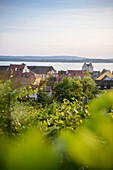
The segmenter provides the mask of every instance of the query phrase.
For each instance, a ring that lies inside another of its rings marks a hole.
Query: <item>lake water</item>
[[[55,62],[23,62],[28,66],[53,66],[55,70],[58,70],[56,71],[61,70],[80,70],[82,69],[82,65],[85,63],[71,63]],[[100,71],[98,70],[102,71],[105,67],[105,69],[109,69],[109,70],[113,71],[113,63],[92,63],[94,67],[94,71]],[[22,62],[14,62],[4,61],[0,61],[0,65],[4,65],[17,64],[22,64]]]

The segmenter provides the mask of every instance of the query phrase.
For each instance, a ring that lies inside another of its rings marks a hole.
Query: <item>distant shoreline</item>
[[[0,59],[0,61],[4,62],[2,61],[7,62],[5,61],[12,62],[50,62],[65,63],[113,63],[113,60],[108,60],[98,59],[94,59],[80,60],[47,60],[49,59],[45,60],[47,59],[41,60],[35,60],[31,59],[33,60],[27,59]]]
[[[113,63],[113,59],[112,58],[110,59],[111,58],[107,59],[99,59],[89,58],[74,56],[43,56],[45,57],[37,56],[4,56],[0,55],[0,61],[5,62],[5,61],[10,62],[54,62],[67,63],[65,62],[70,63]]]

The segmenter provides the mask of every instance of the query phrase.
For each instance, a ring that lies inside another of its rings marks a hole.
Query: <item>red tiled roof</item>
[[[83,73],[82,70],[67,70],[68,74],[82,74]]]
[[[15,73],[12,78],[12,80],[16,83],[20,82],[19,83],[19,84],[28,85],[35,84],[39,84],[39,82],[41,79],[38,75],[30,71],[31,72],[19,73]]]
[[[15,88],[17,87],[21,87],[23,85],[39,85],[41,78],[35,73],[29,70],[29,72],[24,72],[24,73],[22,72],[25,66],[25,64],[19,65],[17,65],[11,64],[8,70],[8,72],[4,71],[2,71],[0,72],[0,76],[1,80],[6,80],[10,78],[11,69],[13,71],[12,73],[12,77],[11,79]],[[16,70],[14,69],[17,68]]]
[[[10,64],[10,66],[8,70],[8,72],[14,71],[13,72],[17,72],[17,71],[22,72],[23,68],[24,70],[25,64],[24,63],[20,65],[12,64]],[[17,68],[17,70],[15,71],[15,68]]]
[[[73,75],[63,75],[57,76],[56,82],[57,80],[58,82],[62,80],[62,78],[63,78],[66,77],[64,78],[72,77],[70,78],[79,77],[82,79],[86,76],[88,76],[88,74],[77,74]]]

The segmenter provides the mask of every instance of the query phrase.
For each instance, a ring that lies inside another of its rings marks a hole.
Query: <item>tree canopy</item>
[[[80,99],[80,97],[84,97],[83,96],[87,98],[88,99],[89,99],[93,98],[96,92],[96,84],[93,80],[92,78],[87,76],[88,77],[84,77],[82,81],[80,78],[76,78],[76,77],[72,79],[71,77],[66,78],[64,77],[59,83],[57,82],[55,83],[53,91],[54,91],[54,96],[57,100],[62,101],[64,100],[62,99],[66,99],[65,98],[69,100],[73,97],[77,98],[75,99]]]

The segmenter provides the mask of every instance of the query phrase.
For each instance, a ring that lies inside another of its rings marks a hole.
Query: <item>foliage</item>
[[[84,80],[81,80],[81,82],[83,86],[83,93],[87,100],[90,99],[92,99],[98,91],[98,89],[97,89],[95,81],[92,80],[94,79],[90,78],[92,77],[86,76],[82,79]]]
[[[68,101],[70,100],[65,99],[62,104],[58,103],[55,101],[51,104],[43,109],[42,111],[43,115],[42,113],[41,115],[39,111],[38,117],[40,129],[43,133],[47,135],[51,138],[51,137],[53,138],[57,135],[59,131],[66,129],[70,130],[74,132],[77,131],[78,127],[83,123],[86,118],[89,118],[90,114],[89,116],[88,112],[86,108],[83,112],[83,107],[82,102],[79,102],[76,100],[74,98],[72,102]]]
[[[80,99],[80,97],[84,96],[87,100],[90,99],[92,99],[95,95],[96,94],[98,93],[98,87],[97,89],[96,84],[91,77],[87,76],[86,76],[82,79],[84,80],[80,80],[80,78],[76,77],[78,78],[74,78],[72,79],[71,77],[65,78],[64,77],[60,83],[56,82],[53,91],[54,89],[54,97],[59,101],[63,101],[64,98],[65,100],[65,98],[69,100],[73,97],[77,98],[75,99]]]
[[[23,134],[21,142],[17,143],[17,140],[13,141],[13,144],[10,145],[8,141],[5,144],[5,141],[1,141],[0,150],[1,165],[2,169],[10,170],[21,169],[29,170],[32,169],[50,169],[48,170],[57,169],[71,169],[69,170],[78,169],[109,169],[113,170],[113,156],[112,158],[113,150],[113,135],[112,131],[113,127],[113,121],[112,117],[113,109],[113,91],[110,93],[104,94],[98,98],[93,100],[89,105],[89,112],[91,116],[91,119],[89,119],[83,124],[80,127],[75,133],[71,131],[60,131],[59,135],[52,143],[48,143],[48,137],[45,138],[45,131],[47,134],[46,127],[50,131],[48,124],[53,126],[56,122],[56,126],[62,128],[63,123],[62,122],[62,112],[64,112],[63,117],[67,123],[72,116],[73,125],[66,127],[76,126],[75,124],[80,121],[83,117],[79,116],[86,114],[81,111],[81,104],[76,101],[73,98],[73,102],[66,100],[60,105],[54,102],[49,108],[37,108],[38,110],[34,114],[34,118],[32,117],[28,118],[29,114],[25,117],[21,119],[21,114],[17,111],[19,118],[19,122],[20,120],[24,123],[25,119],[30,120],[25,123],[27,127],[31,118],[38,126],[42,133],[42,136],[37,130],[37,128],[30,130]],[[74,122],[74,116],[76,116],[76,121]],[[54,132],[50,135],[54,136]],[[41,124],[37,123],[38,120]],[[64,117],[65,113],[67,115]],[[20,108],[17,110],[21,110]],[[27,109],[27,103],[26,106]]]
[[[40,87],[48,85],[47,84],[48,79],[46,78],[45,80],[41,79],[39,86]]]
[[[46,76],[48,77],[51,78],[49,77],[53,77],[55,76],[51,73]]]
[[[69,133],[65,132],[62,136],[60,136],[59,140],[62,149],[66,147],[67,149],[66,153],[70,154],[69,155],[76,164],[81,165],[79,164],[84,165],[83,164],[87,165],[88,169],[113,169],[113,159],[112,155],[113,151],[113,135],[112,131],[113,127],[113,122],[110,118],[108,113],[108,109],[109,107],[113,108],[113,90],[112,92],[102,96],[95,100],[89,105],[90,113],[92,117],[92,119],[91,119],[84,124],[80,129],[78,134],[76,135]]]
[[[84,71],[84,74],[86,74],[90,76],[92,75],[87,71]]]
[[[10,170],[21,170],[19,169],[26,170],[31,170],[31,169],[35,170],[39,169],[42,170],[46,169],[48,170],[57,169],[57,166],[58,158],[55,152],[52,147],[46,144],[48,142],[44,143],[44,141],[43,136],[36,130],[29,130],[23,137],[23,141],[21,141],[19,145],[15,144],[15,143],[12,145],[2,143],[0,147],[1,153],[0,151],[1,165],[1,169]]]
[[[66,72],[67,71],[62,70],[60,72],[59,70],[59,75],[63,75],[64,74],[65,76]]]
[[[83,110],[83,105],[81,101],[78,102],[75,98],[71,99],[71,101],[65,99],[62,104],[59,103],[55,101],[52,102],[45,92],[44,91],[40,89],[38,93],[38,101],[30,102],[26,100],[26,95],[31,95],[32,93],[32,89],[30,86],[26,90],[26,87],[22,88],[18,91],[12,91],[10,87],[11,83],[10,80],[5,83],[1,83],[1,93],[0,98],[1,96],[1,102],[0,113],[1,115],[0,120],[0,124],[1,134],[4,133],[4,134],[8,133],[10,136],[14,137],[19,136],[17,137],[21,139],[21,135],[24,131],[28,129],[32,129],[34,125],[38,127],[45,135],[50,136],[50,139],[56,136],[58,132],[64,129],[69,129],[73,131],[75,131],[84,120],[88,117],[87,110]]]
[[[25,87],[16,92],[11,89],[11,81],[9,80],[4,83],[0,83],[0,154],[1,168],[7,170],[24,169],[28,170],[33,169],[50,169],[48,170],[57,169],[113,169],[113,159],[112,155],[113,151],[113,135],[112,131],[113,127],[113,91],[103,94],[99,97],[90,102],[88,106],[85,106],[84,111],[83,108],[82,98],[77,99],[67,95],[70,99],[63,99],[62,103],[54,100],[52,103],[43,107],[41,102],[39,103],[35,102],[34,104],[28,101],[21,100],[26,97],[26,94],[30,95],[32,93],[32,89],[29,85],[29,91]],[[87,98],[91,98],[94,93],[94,88],[91,89],[92,95],[88,91],[90,91],[91,82],[90,78],[85,78],[81,81],[77,78],[73,79],[65,79],[63,84],[68,84],[71,90],[70,95],[73,91],[74,95],[78,94],[77,90],[74,93],[74,87],[77,88],[78,82],[83,82],[84,94],[88,95]],[[83,95],[82,90],[81,91],[81,95]],[[21,99],[19,103],[18,98]],[[92,86],[95,88],[95,85]]]
[[[51,99],[45,91],[45,87],[41,87],[43,88],[40,88],[37,94],[37,99],[38,103],[42,104],[43,108],[44,107],[51,102]]]
[[[18,102],[17,98],[18,99],[21,101],[24,99],[26,99],[26,96],[32,93],[32,89],[30,88],[29,92],[26,87],[19,89],[21,90],[17,90],[13,91],[11,88],[11,80],[8,80],[4,83],[0,82],[0,127],[1,133],[10,133],[12,131],[13,127],[11,127],[11,123],[13,118],[12,119],[12,114],[13,108]]]
[[[79,127],[84,121],[90,117],[89,113],[88,112],[86,108],[83,112],[83,107],[82,102],[75,101],[73,98],[73,102],[71,102],[65,99],[63,103],[60,105],[55,101],[52,103],[43,108],[42,105],[36,105],[32,106],[28,103],[30,102],[16,102],[14,106],[12,107],[11,108],[11,114],[10,131],[10,135],[15,138],[17,136],[20,141],[22,133],[29,129],[32,129],[35,125],[44,135],[50,137],[47,139],[51,140],[55,139],[55,137],[59,134],[57,133],[65,129],[66,129],[70,130],[74,132],[77,132]]]
[[[63,101],[63,99],[67,99],[69,100],[74,97],[78,99],[81,97],[82,93],[82,83],[81,85],[80,80],[74,79],[73,79],[70,77],[66,78],[63,78],[61,82],[57,83],[59,82],[56,82],[53,90],[54,90],[54,97],[59,101]]]
[[[0,69],[0,80],[2,80],[2,83],[6,82],[9,78],[10,80],[10,74],[8,72],[4,71],[1,71]]]
[[[8,101],[9,103],[8,98],[9,95],[8,92],[11,91],[10,85],[10,81],[6,81],[5,83],[1,83],[0,81],[0,128],[4,129],[5,131],[7,127],[7,118],[8,106]]]
[[[25,87],[17,91],[10,92],[10,103],[8,103],[8,100],[7,95],[9,91],[11,91],[10,85],[10,81],[9,80],[9,84],[1,84],[5,89],[6,87],[6,91],[3,91],[3,94],[7,96],[1,96],[3,100],[6,100],[5,105],[2,105],[3,101],[1,99],[1,105],[5,110],[1,109],[1,113],[3,111],[1,115],[1,128],[4,132],[8,130],[12,136],[21,136],[21,132],[22,134],[26,129],[31,128],[35,125],[41,130],[44,134],[53,138],[58,134],[58,132],[64,129],[68,129],[72,131],[76,131],[81,124],[83,123],[86,118],[89,118],[88,111],[87,109],[83,110],[83,106],[82,99],[79,95],[79,101],[76,99],[71,97],[75,96],[77,98],[81,89],[81,93],[82,95],[82,90],[80,82],[80,79],[76,78],[72,79],[70,78],[66,79],[63,79],[63,84],[67,85],[63,88],[65,89],[62,95],[62,100],[63,100],[62,103],[56,102],[57,101],[52,101],[50,97],[45,93],[44,89],[40,89],[38,93],[38,101],[28,102],[24,102],[22,101],[26,101],[26,95],[31,95],[32,93],[32,89],[29,85],[28,91]],[[67,94],[67,99],[63,99],[64,98]],[[71,89],[71,92],[68,91]],[[68,85],[68,89],[66,89],[67,87]],[[61,85],[62,87],[62,82]]]

